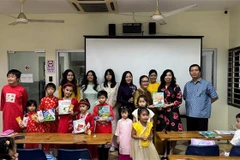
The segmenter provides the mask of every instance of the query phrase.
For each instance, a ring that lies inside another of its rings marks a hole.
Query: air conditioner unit
[[[115,0],[68,0],[69,2],[78,13],[116,13],[118,12],[117,7],[117,1]]]

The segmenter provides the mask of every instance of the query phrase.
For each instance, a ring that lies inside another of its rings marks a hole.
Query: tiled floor
[[[179,141],[177,144],[176,148],[175,149],[174,154],[181,154],[179,155],[185,154],[185,151],[188,145],[188,142],[186,141]],[[220,141],[218,142],[217,142],[220,148],[220,152],[222,151],[229,150],[231,147],[232,146],[225,141]],[[114,152],[110,152],[109,155],[109,160],[117,160],[118,158],[118,152],[116,151]]]

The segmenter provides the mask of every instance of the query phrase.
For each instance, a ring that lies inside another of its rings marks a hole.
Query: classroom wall
[[[89,14],[84,15],[74,14],[48,15],[30,15],[27,17],[38,19],[46,18],[53,19],[65,19],[65,24],[52,24],[34,23],[25,25],[9,26],[7,24],[11,23],[13,19],[0,15],[0,52],[1,56],[0,60],[1,68],[0,73],[3,77],[0,81],[0,87],[6,84],[6,80],[5,75],[8,69],[7,60],[7,50],[24,51],[31,51],[42,48],[46,50],[46,59],[49,60],[55,59],[55,49],[84,49],[84,40],[83,35],[108,35],[108,24],[113,23],[120,24],[124,22],[134,22],[131,16],[110,15],[102,14],[97,15]],[[203,48],[217,48],[218,53],[217,62],[217,79],[218,77],[217,90],[220,98],[217,102],[213,104],[212,115],[209,125],[209,129],[227,129],[228,125],[228,106],[226,101],[227,65],[227,51],[229,47],[229,16],[223,14],[223,11],[197,11],[193,12],[186,12],[170,17],[166,19],[167,25],[163,26],[157,25],[157,33],[163,33],[166,35],[197,35],[204,36],[203,41]],[[136,17],[136,21],[146,22],[150,18]],[[148,32],[147,23],[142,26],[146,34]],[[121,33],[121,25],[117,25],[117,33]],[[51,75],[55,76],[55,74],[46,74],[47,77]],[[147,15],[151,15],[153,13],[144,13]],[[221,123],[218,122],[221,116]],[[56,82],[55,77],[53,81]]]
[[[230,29],[229,35],[230,33],[229,40],[229,48],[232,48],[240,46],[240,29],[239,31],[240,25],[240,18],[239,20],[240,14],[240,5],[239,5],[237,6],[236,6],[230,10],[230,25],[229,29]],[[229,128],[232,128],[232,125],[235,126],[236,121],[235,117],[237,113],[240,113],[240,109],[235,107],[229,106],[228,107],[228,118]]]

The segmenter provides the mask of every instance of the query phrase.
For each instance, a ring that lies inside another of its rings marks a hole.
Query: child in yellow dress
[[[160,159],[157,151],[155,147],[152,142],[153,135],[152,133],[152,129],[153,125],[152,122],[148,122],[149,116],[149,111],[145,108],[142,107],[138,109],[138,113],[139,121],[133,124],[132,135],[132,139],[130,155],[131,156],[133,160],[158,160]]]

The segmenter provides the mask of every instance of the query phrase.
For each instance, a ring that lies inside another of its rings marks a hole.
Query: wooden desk
[[[204,136],[200,135],[198,131],[182,131],[180,132],[167,132],[167,134],[164,132],[156,132],[157,136],[163,141],[167,140],[168,141],[176,141],[191,140],[191,138],[195,138],[211,140],[231,140],[233,137],[233,135],[219,135],[223,138],[205,138]]]
[[[77,134],[65,133],[67,134],[59,133],[20,133],[14,136],[25,136],[25,139],[17,140],[15,140],[15,143],[18,144],[27,144],[25,143],[32,144],[90,144],[94,145],[111,143],[112,138],[112,134],[93,134],[93,135],[89,136],[85,134]],[[96,137],[94,136],[95,135],[96,135]]]
[[[170,155],[168,156],[169,160],[239,160],[240,158],[240,157],[229,157],[213,156],[200,156],[184,155]]]

